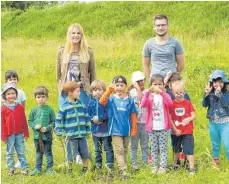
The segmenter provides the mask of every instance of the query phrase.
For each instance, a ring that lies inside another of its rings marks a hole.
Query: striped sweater
[[[79,138],[85,137],[91,133],[90,128],[90,123],[86,107],[80,100],[76,100],[75,103],[69,102],[67,99],[62,106],[61,106],[56,118],[56,132],[57,136],[64,136],[70,138],[70,139]]]
[[[42,125],[41,126],[46,128],[46,132],[43,134],[42,135],[42,139],[44,140],[51,141],[52,139],[52,131],[54,127],[55,123],[55,114],[52,108],[48,105],[43,105],[45,106],[37,106],[32,109],[30,113],[28,122],[30,127],[33,129],[34,134],[33,138],[35,139],[39,139],[39,131],[35,129],[35,126],[38,124]]]

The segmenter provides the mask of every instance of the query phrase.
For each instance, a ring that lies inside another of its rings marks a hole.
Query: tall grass
[[[33,89],[38,85],[44,85],[50,90],[49,103],[57,113],[58,108],[57,103],[56,68],[57,47],[63,44],[67,28],[72,22],[80,22],[89,36],[87,37],[89,44],[94,50],[96,61],[97,78],[105,81],[107,86],[115,75],[122,74],[129,80],[132,72],[136,70],[142,70],[141,59],[142,48],[146,38],[151,37],[152,33],[151,22],[151,16],[159,12],[167,13],[171,20],[170,33],[180,40],[185,50],[185,68],[182,75],[186,83],[187,90],[195,107],[197,116],[195,123],[195,151],[196,163],[198,174],[190,178],[184,169],[177,171],[172,171],[165,175],[152,176],[150,166],[143,168],[138,173],[132,173],[132,178],[125,183],[153,183],[158,182],[164,184],[170,183],[177,184],[183,183],[227,184],[229,180],[229,174],[228,162],[225,157],[225,151],[222,150],[222,156],[221,165],[219,170],[212,169],[211,146],[208,129],[208,122],[205,117],[206,111],[201,105],[201,101],[205,85],[211,72],[216,69],[223,69],[229,78],[229,53],[228,23],[226,19],[228,3],[222,2],[195,3],[173,2],[169,3],[163,2],[146,2],[142,3],[132,2],[121,2],[109,3],[78,4],[72,4],[62,7],[55,7],[43,10],[31,10],[27,12],[14,12],[5,14],[2,20],[2,31],[3,36],[2,45],[2,85],[4,81],[4,74],[9,68],[18,71],[20,79],[18,87],[23,89],[27,95],[26,114],[28,115],[32,107],[36,105],[33,94]],[[54,135],[53,151],[54,155],[54,169],[56,173],[52,176],[39,176],[33,177],[17,175],[12,177],[7,176],[5,157],[5,144],[2,144],[2,150],[1,177],[2,183],[50,183],[109,183],[100,174],[91,172],[84,178],[80,177],[80,166],[74,166],[74,177],[66,176],[63,170],[56,167],[64,161],[63,151]],[[26,145],[30,170],[35,167],[35,151],[32,138],[32,130],[31,136]],[[93,153],[93,140],[89,139],[90,149]],[[113,183],[120,183],[118,175],[114,178]],[[48,31],[47,25],[56,27]],[[169,164],[171,164],[171,149],[169,155]],[[128,165],[132,165],[129,156]],[[56,17],[55,21],[50,17]]]
[[[40,38],[44,37],[53,38],[61,38],[65,37],[66,31],[68,26],[75,22],[82,24],[87,34],[91,36],[93,35],[107,37],[111,37],[120,35],[131,30],[133,34],[136,38],[148,38],[152,32],[151,28],[152,16],[159,13],[165,13],[170,17],[171,33],[174,34],[178,34],[187,33],[195,39],[197,37],[206,37],[212,35],[219,30],[227,30],[229,23],[228,19],[229,15],[229,2],[98,2],[88,4],[80,3],[71,3],[61,7],[49,7],[43,10],[32,9],[25,12],[23,11],[16,11],[9,13],[2,17],[2,37],[5,38],[13,36],[31,38]]]

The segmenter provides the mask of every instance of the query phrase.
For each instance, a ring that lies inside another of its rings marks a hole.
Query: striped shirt
[[[80,100],[77,100],[73,103],[66,100],[62,106],[61,106],[56,118],[56,132],[57,136],[63,136],[67,137],[71,139],[84,137],[90,134],[91,133],[90,128],[90,124],[89,118],[86,107]]]
[[[32,109],[30,113],[28,122],[30,127],[33,129],[34,133],[33,139],[39,139],[39,134],[40,132],[35,129],[35,126],[39,124],[42,126],[40,127],[45,127],[47,132],[43,133],[42,138],[44,140],[52,140],[52,131],[55,125],[55,114],[52,108],[48,105],[43,105],[45,106],[37,106]]]

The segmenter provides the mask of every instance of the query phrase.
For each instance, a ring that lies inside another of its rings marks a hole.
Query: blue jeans
[[[220,150],[221,140],[225,148],[227,158],[229,161],[229,121],[228,123],[218,124],[211,122],[210,122],[209,126],[210,130],[210,134],[212,145],[213,157],[215,158],[219,158],[220,154]]]
[[[43,141],[44,145],[44,151],[45,157],[46,155],[46,159],[47,165],[46,163],[46,168],[49,169],[53,167],[53,162],[52,145],[52,141]],[[39,152],[39,141],[38,139],[34,139],[34,142],[36,150],[36,169],[40,170],[40,172],[42,168],[43,154],[43,153]]]
[[[72,149],[70,149],[73,154],[69,154],[69,153],[67,154],[68,158],[69,163],[70,162],[73,162],[73,157],[77,155],[78,154],[80,155],[82,159],[87,159],[89,158],[89,154],[87,141],[86,137],[84,137],[82,138],[68,139],[67,142],[68,140],[67,144],[71,144],[68,146]],[[67,152],[69,151],[68,149]]]
[[[26,169],[28,166],[27,160],[25,156],[25,151],[24,138],[23,134],[14,134],[10,136],[9,136],[7,140],[6,155],[7,163],[7,167],[11,169],[15,169],[14,156],[14,147],[16,151],[17,152],[18,158],[21,164],[21,168],[24,169]]]
[[[142,155],[142,164],[147,163],[148,155],[148,132],[147,134],[145,124],[142,124],[138,123],[137,126],[137,135],[131,137],[131,154],[132,164],[137,164],[137,160],[138,144],[138,143],[140,139],[140,143]]]
[[[81,89],[80,87],[80,99],[82,102],[83,103],[87,106],[91,97],[92,96],[88,95],[87,94],[82,87]],[[67,97],[63,92],[62,92],[58,99],[58,103],[59,107],[62,106],[62,105],[65,101]]]
[[[96,166],[101,167],[102,165],[102,145],[106,154],[106,161],[107,165],[109,168],[113,168],[114,166],[114,154],[112,144],[112,140],[111,136],[103,137],[98,137],[93,135],[94,146],[95,150],[95,158]]]

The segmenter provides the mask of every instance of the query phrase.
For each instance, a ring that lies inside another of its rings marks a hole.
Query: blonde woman
[[[65,103],[67,96],[63,91],[63,86],[65,82],[70,81],[75,81],[80,83],[80,101],[87,106],[89,101],[90,84],[96,79],[95,62],[94,58],[93,51],[90,47],[88,47],[87,41],[84,34],[83,28],[78,24],[73,24],[68,28],[66,42],[65,46],[61,46],[58,50],[57,63],[57,81],[59,98],[58,103],[60,107]],[[72,158],[71,145],[66,141],[68,152],[68,158]],[[81,163],[81,160],[79,156],[77,156],[78,163]]]
[[[81,83],[80,94],[80,100],[87,106],[89,99],[89,90],[91,82],[95,80],[96,76],[95,66],[95,62],[94,58],[93,51],[90,47],[88,47],[87,41],[84,34],[83,28],[78,24],[72,24],[68,29],[67,34],[67,38],[65,46],[61,46],[58,51],[57,62],[57,81],[59,97],[59,107],[63,104],[66,99],[66,95],[62,92],[63,84],[67,81],[75,81]]]

